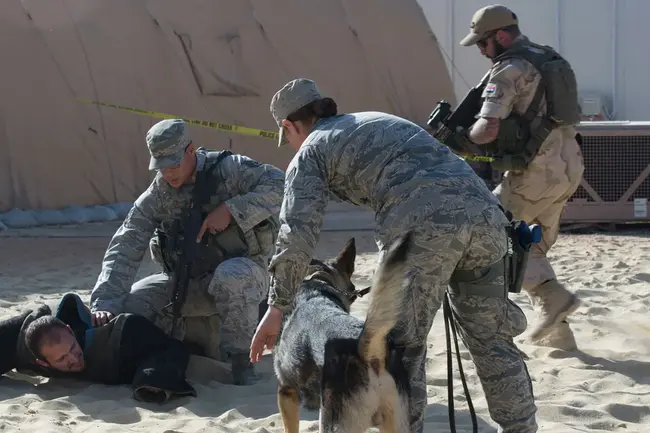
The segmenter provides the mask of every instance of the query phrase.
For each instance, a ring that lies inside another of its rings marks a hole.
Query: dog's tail
[[[412,236],[411,232],[407,232],[404,236],[400,237],[390,248],[376,272],[370,291],[370,298],[367,316],[359,344],[359,354],[366,362],[370,362],[374,359],[379,360],[381,366],[386,356],[386,336],[397,324],[400,316],[404,311],[404,301],[407,296],[403,287],[407,268],[407,253],[411,244]]]

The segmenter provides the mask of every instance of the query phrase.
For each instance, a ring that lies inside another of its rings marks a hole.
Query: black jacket
[[[29,324],[38,318],[52,313],[50,306],[42,305],[36,310],[28,310],[17,316],[0,322],[0,350],[4,354],[0,359],[0,375],[14,368],[21,373],[51,377],[76,378],[110,385],[131,384],[137,400],[164,402],[172,395],[196,395],[194,388],[186,381],[185,373],[189,360],[190,353],[182,342],[169,336],[144,317],[126,313],[118,315],[105,325],[92,328],[90,311],[76,294],[68,293],[62,299],[56,308],[55,316],[71,327],[84,353],[86,368],[82,373],[65,373],[38,365],[25,343],[25,332]]]

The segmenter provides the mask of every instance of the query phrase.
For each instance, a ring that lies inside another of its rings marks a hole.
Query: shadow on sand
[[[270,357],[266,355],[256,368],[261,379],[252,387],[241,387],[230,384],[230,375],[228,365],[203,358],[194,359],[188,371],[188,377],[196,389],[198,396],[175,398],[164,404],[143,403],[134,399],[130,386],[110,386],[75,380],[63,379],[50,379],[46,381],[12,372],[1,378],[2,394],[4,400],[16,399],[29,394],[35,394],[46,405],[75,407],[90,418],[120,425],[133,425],[142,421],[139,409],[159,413],[171,412],[180,407],[202,418],[218,418],[233,410],[248,418],[261,419],[275,416],[275,425],[279,426],[281,422],[276,401],[276,383]],[[426,408],[425,424],[436,424],[435,431],[449,431],[448,409],[446,405],[432,404]],[[472,431],[471,419],[466,409],[456,409],[456,428],[459,433]],[[318,411],[311,411],[301,408],[301,421],[318,421]],[[477,416],[479,431],[484,432],[496,431],[489,423]],[[126,400],[132,404],[125,404]]]

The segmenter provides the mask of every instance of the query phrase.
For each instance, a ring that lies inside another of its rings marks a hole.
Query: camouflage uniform
[[[410,258],[412,270],[409,285],[415,332],[404,344],[410,347],[407,363],[411,368],[412,394],[410,404],[411,432],[422,432],[427,399],[425,371],[427,345],[426,339],[455,268],[473,270],[500,261],[505,253],[507,240],[504,228],[507,222],[498,202],[465,161],[452,153],[416,124],[392,115],[375,112],[361,112],[320,119],[291,162],[286,173],[285,195],[280,214],[280,229],[276,252],[269,265],[274,274],[268,303],[284,310],[291,308],[293,298],[316,246],[329,191],[342,200],[373,210],[376,214],[375,237],[381,256],[397,237],[414,229],[414,245]],[[471,354],[484,389],[492,418],[507,432],[536,432],[535,406],[531,382],[524,362],[512,338],[522,333],[527,325],[524,313],[507,297],[452,296],[452,307],[458,316],[462,336]],[[282,88],[272,100],[271,111],[278,124],[289,114],[308,102],[304,95],[309,93],[314,100],[319,94],[312,81],[300,79]]]
[[[276,167],[259,163],[243,155],[230,155],[221,160],[216,170],[217,179],[211,192],[209,204],[202,209],[205,215],[222,203],[226,204],[232,216],[230,220],[242,230],[248,249],[248,256],[230,258],[220,263],[214,271],[190,280],[187,298],[182,311],[183,317],[174,333],[175,338],[191,340],[203,346],[209,356],[219,359],[220,347],[215,347],[221,335],[221,349],[227,353],[248,359],[249,344],[258,322],[258,306],[268,293],[270,277],[266,268],[272,253],[278,225],[277,218],[282,198],[284,173]],[[171,271],[148,276],[132,285],[138,268],[149,244],[154,261],[165,268],[161,250],[154,236],[154,230],[168,228],[189,204],[194,184],[189,183],[177,189],[168,184],[158,172],[147,190],[138,197],[128,215],[111,240],[103,260],[102,269],[91,296],[91,311],[107,311],[115,314],[127,312],[140,314],[148,318],[167,333],[171,333],[174,320],[170,310],[164,307],[170,303],[173,289]],[[165,120],[153,126],[147,135],[147,141],[152,155],[150,169],[156,169],[180,163],[185,149],[190,140],[181,120]],[[196,152],[196,172],[204,170],[209,153],[200,147]],[[273,223],[260,228],[265,220]]]
[[[524,286],[534,306],[541,310],[540,324],[530,333],[536,343],[567,349],[575,349],[575,341],[566,321],[559,322],[579,306],[579,300],[559,283],[547,255],[550,249],[558,238],[561,214],[565,205],[577,189],[581,181],[584,169],[582,154],[576,139],[576,131],[573,126],[563,126],[553,130],[541,146],[532,162],[526,170],[511,170],[505,172],[501,183],[493,192],[506,209],[511,211],[515,219],[523,220],[530,224],[539,224],[543,229],[543,241],[532,248],[525,276]],[[482,96],[484,100],[479,117],[505,119],[513,112],[521,115],[526,112],[533,99],[542,76],[530,62],[520,58],[509,58],[496,62],[493,66]],[[472,45],[479,36],[517,22],[511,11],[501,6],[489,6],[478,11],[473,18],[474,29],[461,44]],[[527,44],[528,38],[520,34],[513,42],[513,48],[520,44]],[[546,114],[546,99],[542,96],[538,116]],[[558,338],[544,340],[540,338],[551,333],[556,333]]]

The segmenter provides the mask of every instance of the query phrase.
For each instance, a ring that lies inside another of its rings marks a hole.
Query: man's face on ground
[[[40,350],[42,357],[50,367],[63,372],[80,372],[84,370],[85,366],[85,362],[82,349],[71,330],[67,328],[65,329],[54,329],[43,338]]]

